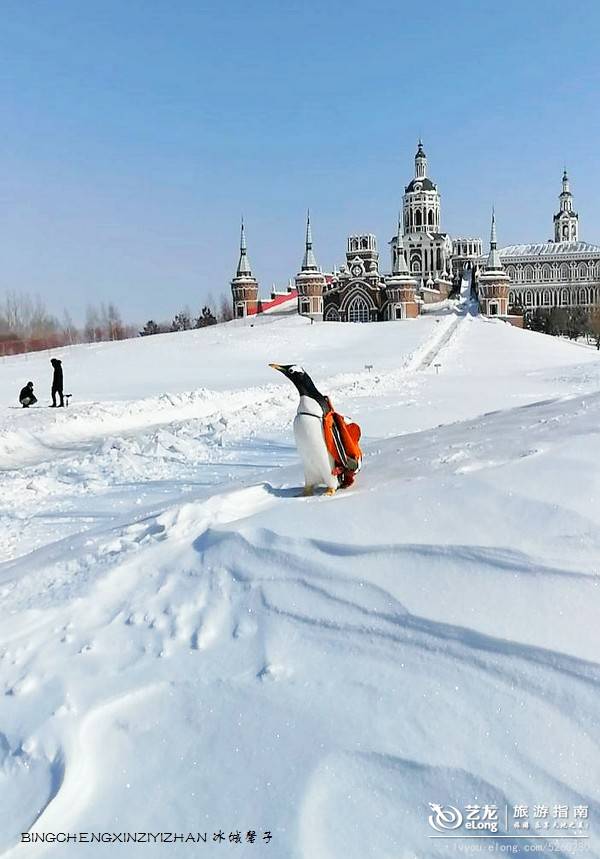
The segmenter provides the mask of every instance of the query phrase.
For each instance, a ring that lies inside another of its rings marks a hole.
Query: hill
[[[594,830],[553,828],[555,805],[597,813],[598,658],[600,479],[598,460],[600,365],[596,352],[497,322],[449,313],[399,324],[311,326],[303,319],[264,320],[120,343],[73,347],[62,355],[74,403],[68,410],[10,409],[22,380],[42,385],[49,355],[10,358],[0,364],[2,504],[0,523],[0,684],[0,856],[63,858],[65,845],[17,844],[21,832],[206,833],[210,845],[128,843],[122,855],[187,856],[193,850],[269,853],[281,859],[443,856],[449,845],[428,822],[432,804],[497,808],[500,825],[484,844],[530,852],[552,834],[558,857],[571,854],[573,834],[588,835],[588,855],[600,856]],[[335,497],[298,498],[301,472],[291,432],[296,392],[266,367],[269,361],[302,363],[339,409],[360,422],[365,434],[365,465],[354,488]],[[79,858],[106,855],[107,845],[84,842],[70,848]],[[534,827],[533,806],[547,804],[550,831]],[[515,827],[514,807],[531,808],[530,828]]]

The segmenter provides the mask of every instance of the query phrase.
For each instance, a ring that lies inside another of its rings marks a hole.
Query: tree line
[[[162,333],[181,331],[202,328],[232,320],[234,316],[232,303],[226,295],[222,297],[217,311],[213,310],[215,304],[213,299],[209,297],[208,302],[195,317],[189,307],[184,308],[178,312],[170,322],[157,322],[152,319],[148,320],[143,329],[139,332],[140,336],[145,336]]]
[[[83,324],[76,324],[67,310],[60,317],[50,313],[40,298],[9,291],[0,301],[0,355],[12,354],[61,347],[78,343],[114,341],[152,334],[187,330],[215,324],[233,319],[233,308],[227,296],[222,297],[218,306],[211,297],[195,316],[188,307],[181,310],[169,321],[148,321],[141,330],[135,325],[124,321],[118,307],[113,302],[88,305]]]
[[[554,336],[565,336],[572,340],[583,338],[593,342],[600,351],[600,312],[597,308],[591,311],[583,307],[574,307],[572,308],[560,308],[538,309],[524,312],[524,327]]]

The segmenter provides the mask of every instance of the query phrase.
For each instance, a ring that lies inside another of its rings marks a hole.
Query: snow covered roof
[[[252,308],[248,310],[248,315],[282,313],[292,311],[296,312],[298,293],[295,289],[288,292],[275,293],[270,300],[260,300],[257,309]]]
[[[550,242],[514,245],[501,248],[499,252],[501,257],[544,256],[551,256],[575,254],[600,254],[600,246],[594,245],[590,243],[581,241],[566,241],[562,242]]]

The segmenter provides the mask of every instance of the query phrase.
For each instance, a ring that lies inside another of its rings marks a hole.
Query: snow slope
[[[430,838],[429,804],[552,804],[589,805],[588,855],[599,856],[598,798],[600,499],[600,364],[595,353],[497,322],[449,313],[399,324],[311,326],[301,319],[266,320],[97,347],[73,347],[63,358],[75,405],[64,411],[6,409],[0,424],[1,509],[0,528],[0,855],[9,857],[126,855],[267,854],[282,859],[446,856],[455,843]],[[365,431],[365,466],[354,488],[333,498],[298,498],[301,472],[290,431],[297,395],[265,366],[270,361],[302,363],[341,410],[357,419]],[[21,831],[39,832],[206,832],[209,844],[19,845]],[[8,403],[24,376],[43,379],[49,355],[9,359],[0,365],[0,388]],[[548,842],[527,837],[476,843],[527,852]],[[577,841],[555,840],[553,855],[569,856]],[[228,840],[239,829],[243,843]],[[226,843],[212,841],[222,829]]]

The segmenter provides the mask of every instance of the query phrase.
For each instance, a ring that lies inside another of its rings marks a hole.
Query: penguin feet
[[[302,495],[305,496],[312,496],[314,493],[314,487],[311,485],[305,485],[303,489]]]
[[[333,496],[336,492],[336,488],[332,487],[328,487],[325,492],[325,495],[329,496]]]

